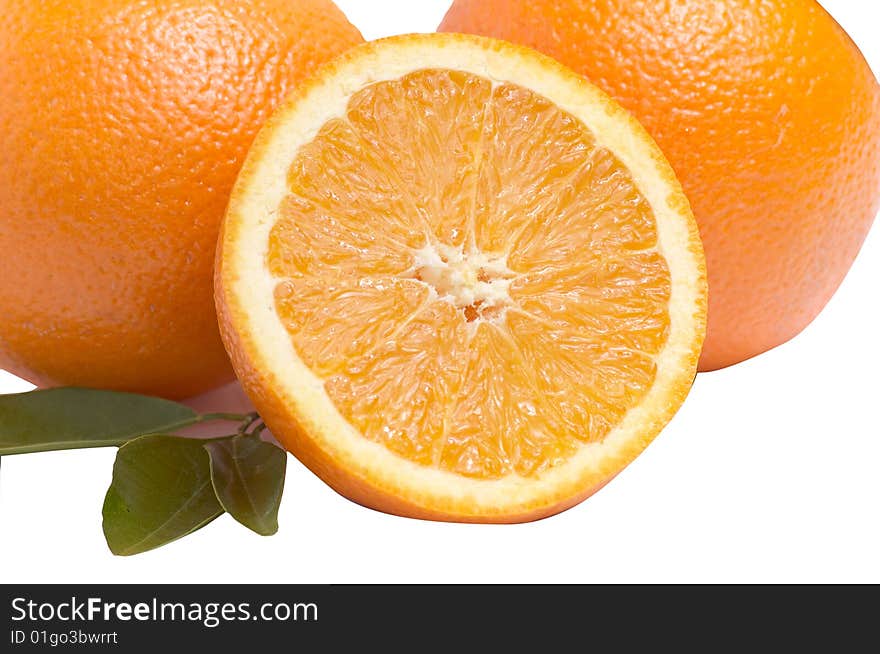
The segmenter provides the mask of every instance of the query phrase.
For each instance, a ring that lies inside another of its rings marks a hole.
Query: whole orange
[[[493,36],[535,47],[590,78],[632,111],[651,132],[674,167],[691,202],[701,230],[707,256],[710,293],[708,334],[701,362],[701,370],[718,369],[757,355],[794,337],[818,315],[845,277],[865,238],[880,204],[880,87],[856,45],[820,5],[810,0],[455,0],[440,29]]]
[[[133,391],[176,398],[194,395],[233,378],[219,335],[212,296],[212,265],[220,223],[234,181],[256,131],[290,89],[324,61],[363,40],[331,0],[76,0],[58,1],[0,0],[0,366],[39,385],[76,385]]]

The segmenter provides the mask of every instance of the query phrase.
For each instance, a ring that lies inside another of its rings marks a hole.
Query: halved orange
[[[706,291],[704,254],[690,208],[668,163],[643,128],[601,91],[548,57],[504,42],[449,34],[396,37],[356,48],[329,65],[288,99],[259,135],[236,186],[219,246],[216,286],[222,332],[242,384],[275,436],[296,456],[338,492],[364,505],[405,516],[456,521],[511,522],[541,518],[572,506],[602,487],[648,445],[680,407],[693,381],[705,329]]]

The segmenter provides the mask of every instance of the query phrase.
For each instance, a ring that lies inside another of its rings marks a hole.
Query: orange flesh
[[[289,195],[283,201],[270,237],[268,267],[276,279],[276,309],[300,358],[319,377],[340,413],[365,437],[416,463],[474,478],[533,477],[571,457],[584,444],[602,441],[655,382],[655,359],[669,335],[670,273],[658,247],[654,214],[624,166],[578,120],[527,89],[456,71],[426,70],[367,87],[352,97],[345,117],[332,120],[298,154],[288,174]]]

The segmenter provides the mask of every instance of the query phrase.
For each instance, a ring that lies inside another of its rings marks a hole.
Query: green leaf
[[[116,446],[146,434],[171,432],[199,421],[198,414],[187,407],[170,401],[132,394],[73,388],[63,388],[0,396],[0,455],[5,455],[73,449]]]
[[[286,452],[271,444],[262,441],[256,436],[250,435],[208,442],[204,446],[210,455],[212,483],[218,499],[226,511],[242,524],[260,535],[269,536],[278,532],[278,513],[283,493],[287,461]]]
[[[128,556],[155,549],[196,531],[221,515],[223,510],[216,497],[211,483],[210,462],[202,441],[169,436],[146,436],[132,441],[120,448],[114,466],[112,483],[106,496],[103,511],[105,537],[112,552],[117,555]]]

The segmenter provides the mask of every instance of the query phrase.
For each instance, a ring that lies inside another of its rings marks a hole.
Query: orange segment
[[[513,313],[509,317],[509,324],[514,340],[521,352],[525,364],[537,380],[537,387],[549,405],[554,407],[562,422],[557,429],[583,441],[598,442],[607,436],[612,427],[619,423],[626,411],[639,403],[655,378],[656,367],[653,359],[635,350],[617,346],[603,338],[596,336],[599,332],[587,329],[577,330],[568,324],[561,328],[529,316]]]
[[[513,282],[510,289],[511,296],[522,309],[537,316],[557,328],[570,329],[616,347],[636,350],[653,356],[660,352],[669,335],[670,319],[668,308],[672,291],[668,267],[664,258],[657,251],[645,251],[614,259],[611,253],[597,256],[566,268],[548,268],[524,275]]]
[[[327,391],[334,403],[364,437],[382,444],[393,452],[422,465],[433,466],[444,460],[443,444],[450,402],[459,393],[460,381],[456,364],[467,356],[467,336],[464,318],[449,303],[434,302],[408,322],[400,323],[398,333],[384,342],[379,348],[352,359],[348,366],[326,382]]]
[[[525,226],[511,252],[510,266],[518,270],[531,270],[593,255],[602,256],[620,250],[626,251],[656,248],[658,239],[655,218],[649,204],[638,190],[630,174],[616,157],[605,148],[593,147],[581,165],[555,189],[558,195],[553,210],[535,215]]]
[[[373,233],[404,246],[417,247],[424,242],[425,227],[406,188],[393,174],[393,170],[383,163],[383,152],[365,141],[347,121],[337,119],[328,121],[314,139],[305,145],[289,171],[288,181],[292,193],[289,199],[308,209],[306,218],[318,222],[314,226],[319,229],[333,222],[354,233]],[[382,218],[381,224],[371,226],[364,220],[378,216]]]
[[[474,196],[479,163],[484,109],[491,95],[491,83],[486,79],[451,70],[425,70],[406,75],[399,80],[376,83],[356,94],[349,104],[347,118],[362,137],[383,154],[383,162],[400,181],[431,231],[442,242],[457,246],[463,243]]]
[[[507,252],[517,234],[537,220],[558,216],[565,205],[565,191],[571,185],[573,177],[585,164],[590,152],[595,146],[592,136],[580,121],[530,90],[511,84],[504,84],[496,88],[485,112],[482,161],[477,194],[475,218],[476,246],[486,252]]]
[[[681,403],[692,381],[705,321],[705,272],[696,228],[672,172],[641,127],[587,82],[537,54],[505,44],[457,35],[395,38],[357,50],[328,69],[281,110],[255,145],[230,211],[219,257],[218,302],[228,326],[224,331],[244,383],[278,439],[333,486],[361,503],[406,515],[459,520],[522,520],[562,510],[596,490],[646,446]]]
[[[288,196],[278,208],[278,218],[270,236],[268,261],[272,274],[280,278],[313,275],[328,277],[399,274],[412,266],[412,259],[405,247],[394,241],[393,235],[352,229],[356,221],[343,219],[340,212],[322,207],[300,197]]]
[[[334,373],[353,357],[362,356],[393,335],[400,322],[420,310],[428,296],[428,290],[413,281],[389,279],[369,279],[347,280],[336,283],[319,282],[294,278],[277,284],[275,295],[276,309],[279,317],[292,338],[294,346],[315,373],[324,377]]]
[[[470,342],[469,353],[448,431],[445,435],[445,455],[441,463],[453,472],[478,478],[498,478],[511,475],[530,477],[564,461],[575,451],[574,434],[558,429],[553,409],[543,391],[533,380],[533,371],[511,339],[508,325],[480,322]]]

